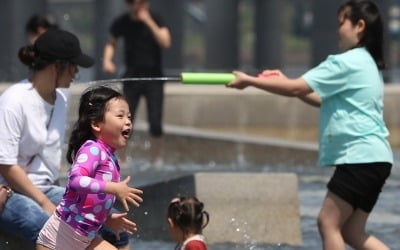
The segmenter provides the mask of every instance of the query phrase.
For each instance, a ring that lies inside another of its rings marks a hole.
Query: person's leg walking
[[[137,108],[140,98],[142,94],[143,85],[147,83],[137,82],[129,82],[129,81],[123,84],[123,93],[128,102],[131,114],[132,114],[133,118],[136,113]]]
[[[155,82],[146,86],[146,90],[145,94],[146,100],[147,110],[151,140],[150,155],[150,160],[151,164],[156,165],[162,165],[163,138],[163,128],[162,124],[163,114],[164,90],[164,83],[160,82]]]
[[[332,192],[328,191],[324,200],[319,214],[317,220],[318,224],[318,228],[323,242],[323,250],[345,250],[345,243],[341,233],[343,226],[347,221],[352,214],[353,210],[352,206],[348,203],[340,198]]]
[[[368,235],[365,231],[367,220],[370,214],[359,209],[357,209],[350,217],[343,226],[342,230],[342,234],[345,242],[355,249],[364,250],[388,250],[389,248],[382,242],[373,236],[372,235]]]

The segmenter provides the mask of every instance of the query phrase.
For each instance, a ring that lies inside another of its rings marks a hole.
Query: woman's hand
[[[126,218],[127,214],[128,213],[124,213],[116,214],[118,213],[113,213],[108,216],[106,221],[105,223],[107,227],[108,227],[115,233],[117,240],[120,240],[119,233],[121,231],[125,232],[131,235],[133,235],[133,233],[137,231],[137,225],[132,221]]]
[[[116,196],[118,200],[120,200],[126,211],[129,211],[128,202],[136,206],[137,207],[139,207],[139,203],[143,201],[143,199],[139,196],[144,193],[143,192],[143,191],[138,189],[129,187],[128,185],[130,180],[130,176],[128,176],[122,181],[118,183],[115,183],[114,192],[113,192]]]
[[[46,199],[45,201],[40,204],[40,205],[44,211],[48,213],[50,215],[54,213],[56,209],[56,207],[50,200]]]

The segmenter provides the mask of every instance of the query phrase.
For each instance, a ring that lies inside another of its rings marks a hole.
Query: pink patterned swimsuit
[[[80,148],[76,155],[69,174],[69,178],[63,198],[56,210],[61,219],[81,234],[90,238],[94,238],[101,226],[105,221],[115,201],[115,196],[104,192],[106,182],[120,182],[120,169],[116,158],[114,154],[115,150],[100,140],[87,140]]]

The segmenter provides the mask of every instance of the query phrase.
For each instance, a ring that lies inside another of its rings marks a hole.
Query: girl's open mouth
[[[125,139],[129,139],[131,133],[131,129],[126,129],[124,130],[123,130],[121,134],[122,134],[122,135]]]

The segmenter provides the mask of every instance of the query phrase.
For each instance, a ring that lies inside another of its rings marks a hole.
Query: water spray
[[[177,76],[155,77],[136,77],[126,78],[112,79],[91,81],[87,84],[101,84],[121,82],[150,82],[155,81],[176,82],[180,82],[184,84],[195,84],[218,85],[225,85],[232,81],[235,77],[233,73],[197,73],[185,72]]]

